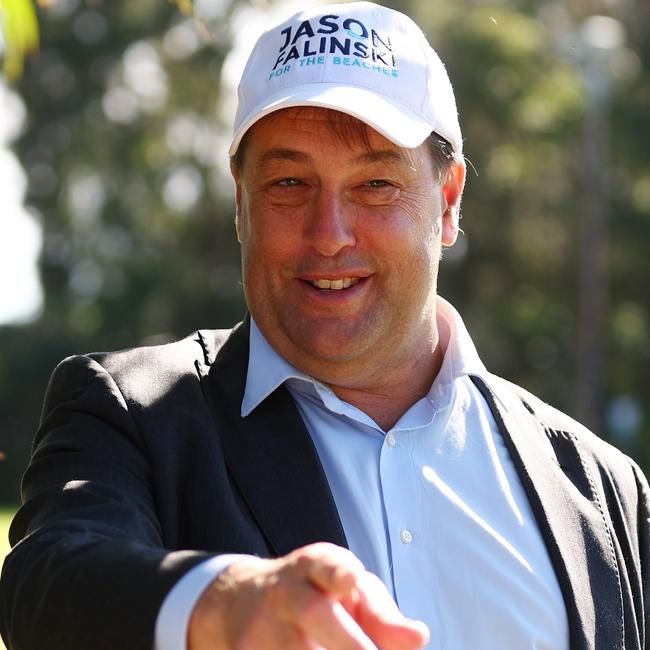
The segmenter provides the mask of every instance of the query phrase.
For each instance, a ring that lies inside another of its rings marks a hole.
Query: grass
[[[15,507],[9,506],[0,506],[0,565],[4,560],[4,558],[10,549],[8,538],[8,531],[10,523],[16,509]],[[0,650],[5,650],[5,647],[0,639]]]

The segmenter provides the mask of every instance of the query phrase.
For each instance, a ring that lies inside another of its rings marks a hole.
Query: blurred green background
[[[464,236],[444,257],[439,291],[460,309],[488,367],[580,419],[650,468],[650,425],[647,387],[650,382],[649,283],[650,203],[650,8],[646,0],[427,0],[384,3],[412,15],[445,61],[456,89],[469,167],[462,223]],[[166,0],[58,0],[39,10],[41,50],[27,61],[22,77],[10,86],[3,82],[0,121],[14,120],[8,139],[27,180],[24,201],[40,247],[38,267],[43,302],[0,330],[0,502],[15,504],[48,377],[56,363],[69,354],[159,342],[183,336],[197,328],[228,327],[244,315],[226,150],[234,107],[233,86],[250,40],[288,3],[233,0],[196,0],[194,18]],[[0,276],[0,307],[19,290],[21,278],[5,270]],[[14,246],[12,213],[0,213],[0,236],[7,251]],[[16,187],[0,177],[0,199]]]

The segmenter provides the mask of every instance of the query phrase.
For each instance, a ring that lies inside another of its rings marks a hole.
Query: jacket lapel
[[[313,443],[289,393],[283,386],[277,389],[248,416],[243,419],[240,414],[248,364],[249,324],[247,320],[236,328],[217,353],[213,363],[201,369],[228,468],[273,553],[282,555],[303,545],[319,541],[328,541],[344,547],[347,543],[329,486]]]
[[[581,456],[574,437],[565,432],[547,430],[519,398],[509,390],[499,390],[497,400],[491,388],[479,377],[471,378],[488,402],[526,492],[547,547],[564,597],[569,620],[571,650],[612,650],[625,648],[620,584],[610,533],[605,522],[586,461]]]

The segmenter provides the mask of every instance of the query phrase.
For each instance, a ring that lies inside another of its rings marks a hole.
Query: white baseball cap
[[[316,106],[344,112],[364,122],[400,147],[417,148],[433,131],[445,138],[459,155],[462,151],[462,139],[453,89],[443,64],[418,26],[407,15],[367,1],[320,6],[304,10],[263,33],[256,43],[245,67],[238,89],[238,106],[235,119],[233,140],[229,152],[233,156],[247,130],[265,115],[284,108],[299,106]]]

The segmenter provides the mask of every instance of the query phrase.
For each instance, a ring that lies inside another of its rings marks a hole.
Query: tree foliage
[[[37,423],[39,407],[48,376],[57,361],[68,354],[161,341],[184,335],[199,327],[227,327],[243,316],[238,247],[233,226],[234,206],[225,153],[229,128],[223,107],[233,99],[221,89],[234,64],[223,65],[234,41],[251,28],[252,8],[236,0],[196,4],[196,18],[184,16],[172,3],[142,0],[127,3],[61,0],[41,16],[41,51],[30,60],[17,86],[29,110],[29,124],[15,147],[30,179],[28,202],[38,214],[45,235],[40,270],[47,298],[42,317],[28,326],[0,328],[0,427],[7,472],[0,472],[0,500],[15,499],[15,485]],[[439,291],[461,309],[488,368],[525,386],[570,413],[576,413],[576,349],[578,340],[576,258],[579,245],[580,182],[582,125],[589,106],[574,36],[584,17],[607,10],[627,27],[628,45],[612,64],[611,155],[609,166],[608,309],[604,411],[617,417],[603,420],[603,433],[649,466],[650,427],[643,389],[650,380],[650,353],[647,245],[650,234],[650,73],[650,18],[641,1],[602,6],[595,0],[556,2],[441,0],[434,4],[408,0],[387,3],[414,16],[446,62],[456,89],[470,171],[464,200],[461,241],[444,255]]]

